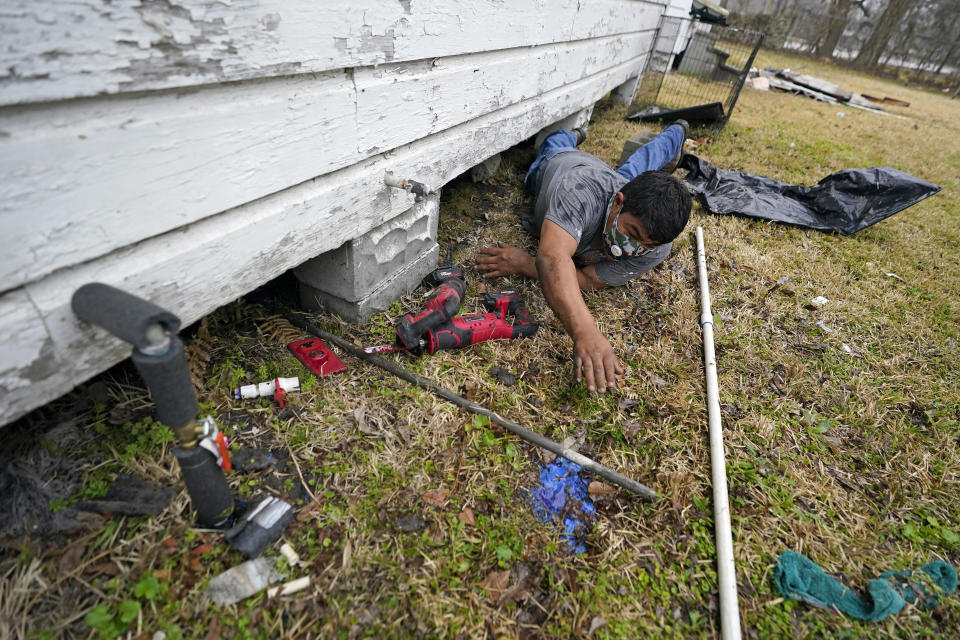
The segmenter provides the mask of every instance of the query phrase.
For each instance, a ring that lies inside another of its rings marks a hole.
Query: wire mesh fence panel
[[[700,23],[687,18],[665,17],[662,21],[637,95],[631,109],[631,119],[655,119],[657,113],[711,105],[709,109],[702,112],[695,110],[677,117],[686,117],[693,125],[718,131],[723,128],[736,102],[750,66],[763,39],[762,33],[720,25]]]

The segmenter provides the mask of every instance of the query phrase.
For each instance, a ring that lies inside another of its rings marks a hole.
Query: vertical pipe
[[[717,560],[722,637],[726,640],[735,640],[741,637],[736,580],[722,430],[720,413],[717,371],[713,335],[713,323],[704,249],[702,228],[698,226],[696,230],[696,242],[702,312],[700,322],[702,332],[707,395],[713,488]]]

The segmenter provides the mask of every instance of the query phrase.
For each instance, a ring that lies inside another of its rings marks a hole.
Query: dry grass
[[[307,563],[314,585],[295,596],[270,602],[262,595],[223,609],[205,605],[200,592],[210,577],[242,561],[215,533],[192,531],[184,491],[161,517],[104,519],[91,533],[55,540],[8,540],[0,564],[1,634],[78,637],[101,633],[81,621],[98,604],[115,623],[124,602],[138,603],[138,617],[113,629],[145,638],[164,628],[170,637],[587,637],[714,637],[718,634],[709,459],[698,323],[698,293],[690,237],[683,235],[666,265],[626,287],[587,295],[587,302],[628,367],[623,391],[596,398],[569,384],[570,344],[533,281],[493,282],[521,287],[542,327],[532,340],[494,343],[420,359],[393,356],[413,370],[558,441],[572,436],[586,453],[660,491],[661,499],[649,505],[622,495],[600,497],[586,555],[568,556],[555,528],[538,522],[524,503],[524,490],[535,484],[541,453],[383,372],[348,359],[348,373],[316,382],[283,348],[289,336],[271,304],[235,303],[211,315],[197,333],[192,361],[207,408],[217,413],[238,447],[269,447],[277,458],[270,471],[232,474],[231,485],[242,496],[280,495],[299,503],[298,519],[284,535]],[[769,579],[777,554],[795,548],[857,588],[884,570],[914,568],[936,557],[960,566],[958,484],[960,457],[957,332],[960,280],[957,263],[960,162],[959,101],[765,52],[757,66],[790,67],[861,92],[909,100],[887,117],[780,94],[745,91],[725,132],[697,150],[716,165],[809,185],[843,167],[891,165],[945,187],[941,194],[849,238],[695,211],[692,223],[705,229],[716,329],[742,617],[748,637],[945,637],[960,628],[960,606],[955,595],[931,613],[910,609],[880,624],[865,624],[781,599]],[[533,249],[515,215],[531,203],[518,187],[533,149],[517,148],[488,186],[455,182],[443,191],[440,238],[457,242],[455,257],[471,281],[463,313],[478,311],[483,283],[471,266],[478,248],[498,240]],[[88,493],[123,469],[168,485],[178,482],[168,444],[145,437],[152,427],[138,428],[150,408],[121,371],[107,378],[112,395],[103,405],[85,409],[75,396],[70,409],[97,435],[76,448],[106,456],[85,468]],[[305,384],[294,411],[228,399],[227,390],[240,378],[251,380],[297,374]],[[641,127],[623,120],[625,108],[601,104],[583,148],[614,164],[624,141]],[[364,345],[390,340],[389,319],[418,306],[419,291],[362,327],[319,316],[325,327]],[[497,364],[523,377],[511,388],[488,373]],[[110,413],[123,410],[133,427],[110,426]],[[414,514],[423,529],[404,533],[400,519]],[[831,299],[821,310],[807,308],[817,294]],[[33,428],[54,414],[35,415]]]

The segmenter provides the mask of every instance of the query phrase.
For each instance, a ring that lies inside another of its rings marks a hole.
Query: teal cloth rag
[[[867,602],[852,590],[826,574],[816,563],[799,553],[787,550],[778,559],[774,577],[776,585],[783,596],[797,599],[823,608],[836,609],[854,618],[870,621],[878,621],[898,612],[911,602],[928,610],[940,603],[937,596],[933,591],[951,594],[956,590],[958,578],[956,570],[944,561],[935,561],[925,564],[917,571],[888,571],[869,581]],[[928,590],[924,583],[935,585],[936,589]]]

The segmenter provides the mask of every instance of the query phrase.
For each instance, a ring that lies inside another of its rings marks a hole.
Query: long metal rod
[[[538,433],[534,432],[445,388],[398,365],[372,354],[368,354],[345,339],[324,330],[301,317],[287,316],[293,324],[334,345],[353,356],[364,360],[429,391],[473,413],[486,416],[492,421],[525,440],[579,465],[585,470],[634,493],[646,500],[653,500],[658,496],[654,490],[611,469]]]
[[[713,333],[713,319],[705,258],[702,227],[696,227],[696,240],[702,314],[699,322],[702,330],[709,424],[715,523],[715,537],[716,543],[722,637],[726,640],[739,640],[741,633],[729,505],[718,387],[718,382]]]

